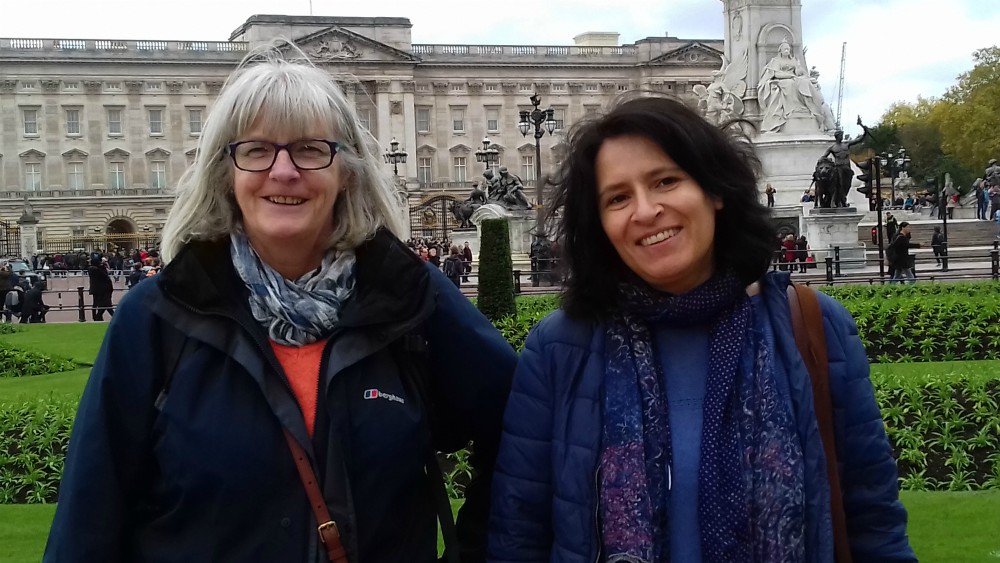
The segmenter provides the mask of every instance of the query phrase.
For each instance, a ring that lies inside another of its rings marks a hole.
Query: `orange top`
[[[316,406],[319,383],[319,374],[323,352],[326,340],[321,340],[314,343],[298,347],[282,345],[270,340],[271,346],[285,373],[297,401],[302,411],[305,423],[311,438],[315,421]]]

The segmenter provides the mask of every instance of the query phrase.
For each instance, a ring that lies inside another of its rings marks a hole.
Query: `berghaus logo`
[[[392,394],[383,392],[377,389],[368,389],[364,391],[363,397],[365,400],[382,399],[403,404],[406,402],[399,396]]]

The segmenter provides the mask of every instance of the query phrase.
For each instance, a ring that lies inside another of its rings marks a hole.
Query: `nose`
[[[286,181],[300,177],[300,172],[294,164],[287,149],[283,148],[278,150],[275,161],[270,170],[269,175],[271,179]]]
[[[638,222],[648,222],[656,218],[663,210],[663,206],[652,198],[650,192],[644,189],[637,190],[634,196],[635,204],[633,215],[633,221]]]

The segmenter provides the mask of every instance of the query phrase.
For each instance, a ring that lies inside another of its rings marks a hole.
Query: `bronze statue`
[[[836,181],[832,199],[829,205],[824,206],[820,201],[820,207],[847,207],[847,197],[854,175],[851,165],[850,156],[850,148],[862,142],[870,133],[869,129],[863,124],[859,115],[857,122],[863,129],[864,133],[856,139],[847,142],[843,142],[843,131],[838,129],[835,133],[835,143],[829,147],[821,158],[825,159],[832,155]]]
[[[834,163],[825,157],[818,160],[813,175],[813,183],[816,187],[815,196],[813,200],[814,207],[831,208],[834,200],[837,195],[837,184]]]
[[[519,177],[510,173],[504,165],[499,168],[499,175],[497,179],[498,188],[495,197],[491,194],[490,201],[498,203],[508,209],[530,209],[531,206],[524,195],[523,190],[523,185]]]
[[[472,191],[467,199],[461,202],[452,202],[449,209],[455,217],[460,223],[459,228],[472,228],[471,218],[476,209],[487,203],[487,198],[486,194],[481,188],[479,184],[475,184]]]

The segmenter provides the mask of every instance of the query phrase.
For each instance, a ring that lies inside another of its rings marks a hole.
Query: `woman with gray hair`
[[[398,240],[401,214],[391,178],[380,167],[377,141],[360,125],[354,109],[331,75],[305,61],[295,47],[286,44],[249,55],[223,87],[200,138],[196,160],[180,181],[163,237],[164,271],[128,293],[109,327],[82,399],[70,444],[45,561],[235,561],[428,562],[436,559],[437,516],[450,543],[446,555],[453,561],[482,561],[490,481],[500,433],[500,421],[516,358],[512,348],[441,272],[426,265]],[[472,441],[475,472],[455,532],[434,452],[457,450]]]

